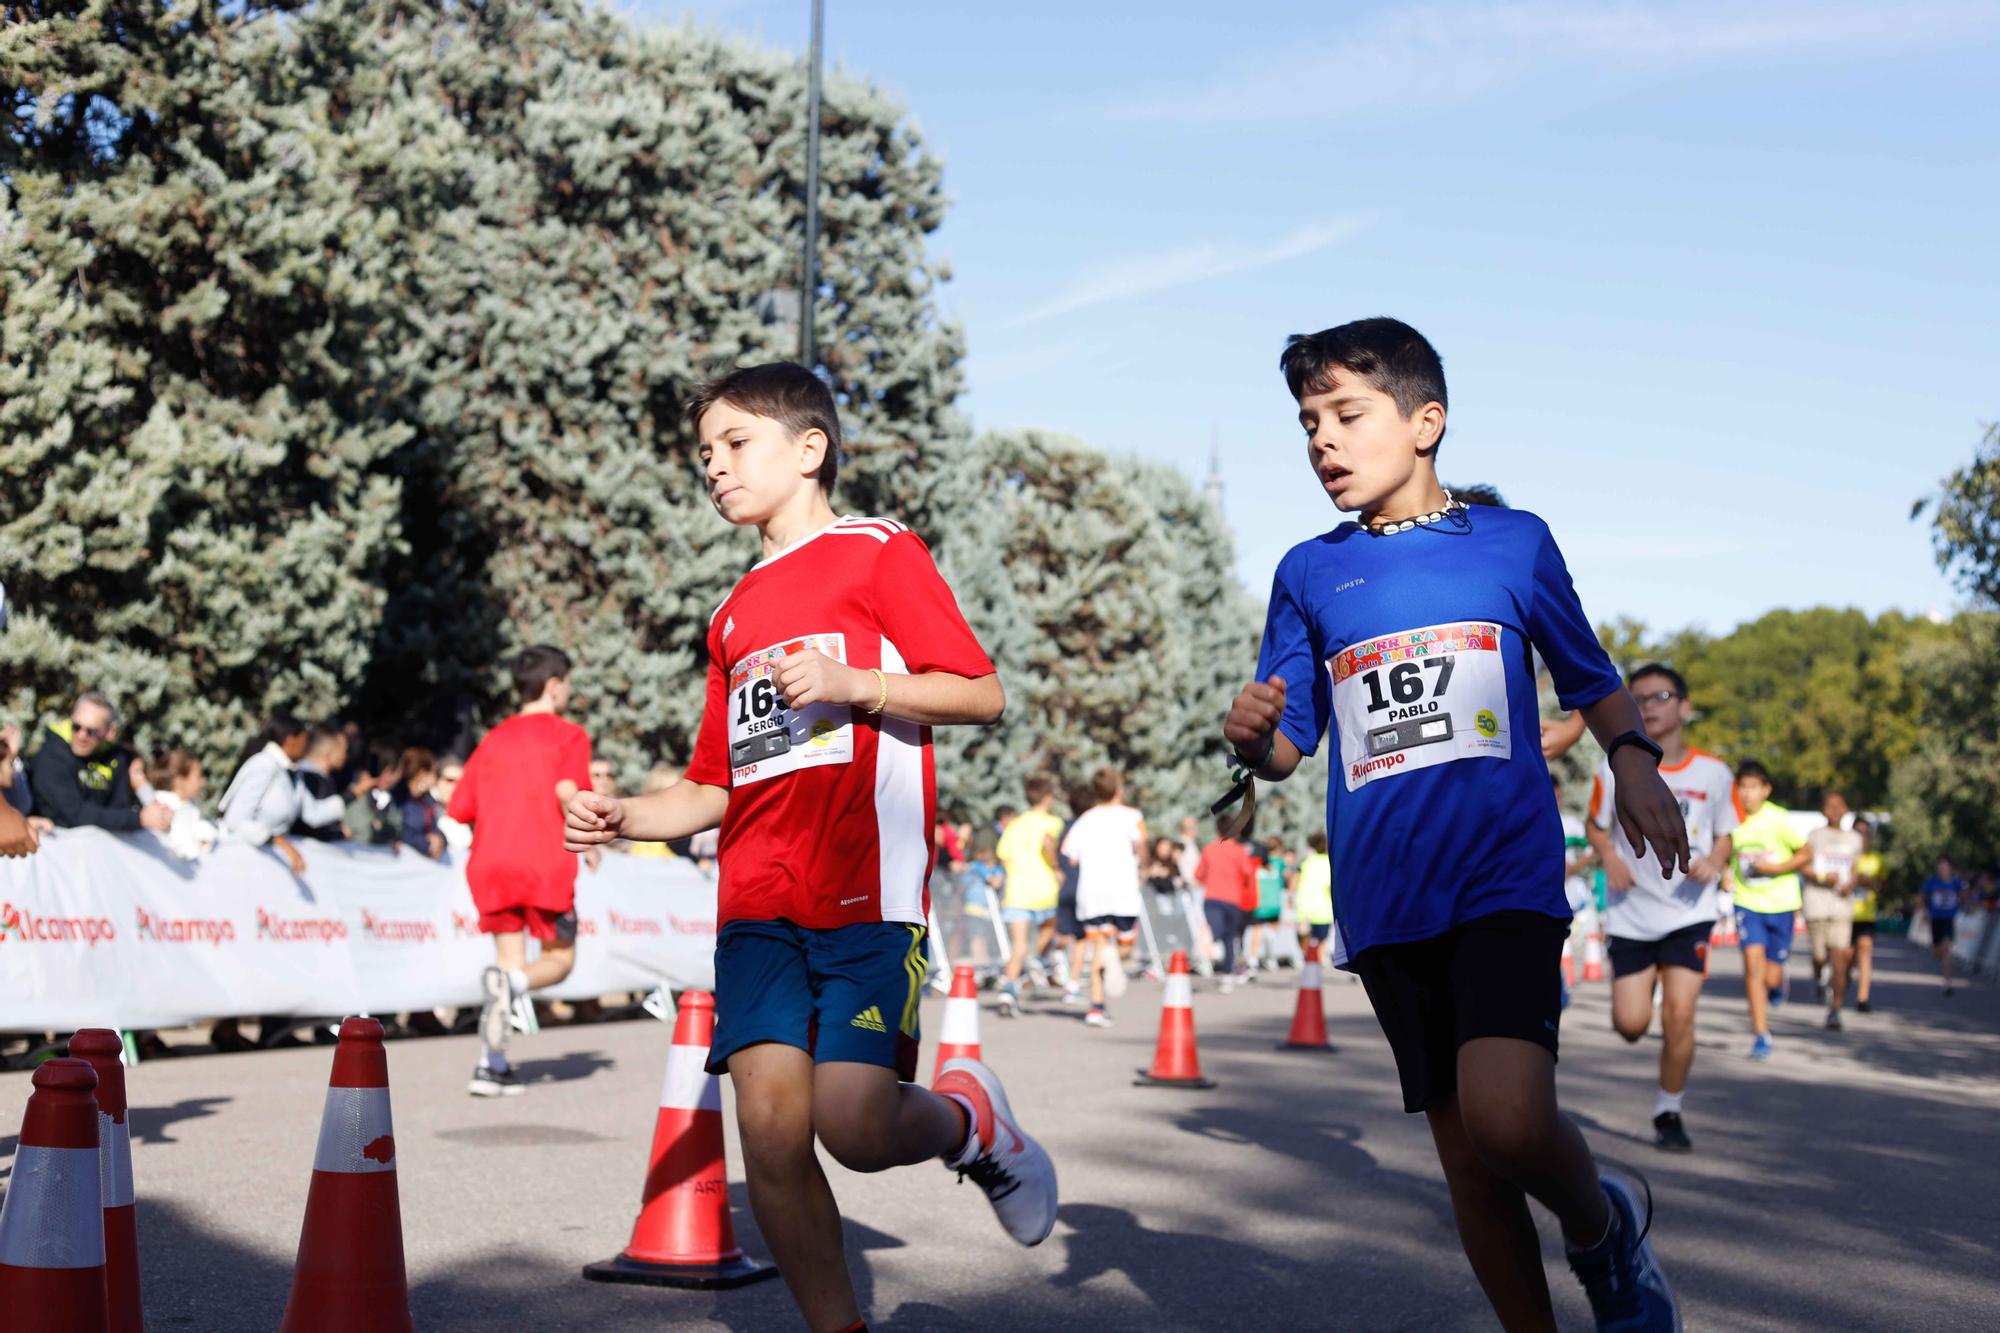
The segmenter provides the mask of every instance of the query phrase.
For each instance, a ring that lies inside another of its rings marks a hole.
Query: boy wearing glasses
[[[1684,679],[1671,667],[1652,663],[1633,670],[1626,683],[1639,706],[1646,734],[1664,752],[1657,771],[1679,804],[1693,860],[1683,874],[1637,851],[1613,817],[1616,778],[1608,762],[1600,768],[1593,792],[1586,836],[1601,859],[1605,875],[1608,954],[1613,976],[1613,1027],[1629,1043],[1639,1042],[1651,1027],[1657,983],[1662,1031],[1659,1086],[1653,1117],[1657,1148],[1684,1153],[1693,1147],[1681,1119],[1682,1102],[1694,1052],[1694,1017],[1705,974],[1710,937],[1716,918],[1716,888],[1732,852],[1732,834],[1738,823],[1732,799],[1733,775],[1722,759],[1687,746],[1683,730],[1692,712]]]

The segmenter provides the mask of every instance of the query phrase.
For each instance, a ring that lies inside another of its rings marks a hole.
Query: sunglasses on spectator
[[[101,739],[107,736],[109,728],[93,726],[72,719],[73,732],[78,735],[86,735]]]
[[[1676,691],[1669,689],[1663,689],[1655,691],[1635,694],[1635,700],[1642,705],[1649,703],[1664,703],[1681,697]]]

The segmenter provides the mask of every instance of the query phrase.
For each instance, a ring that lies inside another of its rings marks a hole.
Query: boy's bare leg
[[[1441,1106],[1428,1107],[1426,1113],[1447,1182],[1461,1243],[1475,1276],[1507,1333],[1553,1333],[1555,1326],[1537,1232],[1523,1192],[1488,1168],[1479,1158],[1466,1135],[1455,1096]]]
[[[915,1084],[900,1083],[893,1069],[858,1062],[828,1061],[812,1070],[811,1115],[819,1140],[835,1159],[850,1170],[866,1173],[915,1164],[958,1153],[969,1137],[968,1115],[958,1102]]]
[[[1663,1044],[1660,1060],[1660,1088],[1671,1095],[1685,1091],[1695,1051],[1694,1031],[1695,1009],[1704,981],[1701,973],[1683,967],[1660,967]]]
[[[1760,945],[1745,947],[1743,951],[1744,980],[1753,1033],[1765,1035],[1768,1031],[1768,1012],[1770,983],[1765,949]]]
[[[531,990],[557,984],[566,978],[573,969],[575,961],[574,942],[544,941],[538,959],[531,965],[526,960],[526,932],[514,931],[493,934],[497,965],[509,974],[518,971],[526,975]]]
[[[1107,946],[1111,944],[1110,937],[1093,931],[1087,938],[1090,953],[1089,970],[1089,991],[1091,1006],[1102,1008],[1105,997],[1105,972],[1111,950]]]
[[[1642,971],[1615,977],[1612,987],[1612,1020],[1614,1029],[1627,1043],[1635,1043],[1642,1039],[1650,1029],[1655,1009],[1654,994],[1657,977],[1664,969],[1649,967]]]
[[[1867,1004],[1871,999],[1873,936],[1862,936],[1855,941],[1855,952],[1857,980],[1856,999],[1858,1004]]]
[[[1457,1109],[1466,1139],[1479,1160],[1492,1173],[1539,1201],[1557,1217],[1567,1243],[1576,1248],[1592,1248],[1606,1236],[1613,1216],[1589,1148],[1573,1122],[1560,1112],[1556,1101],[1553,1054],[1535,1042],[1509,1037],[1485,1037],[1468,1040],[1457,1052]]]
[[[1018,983],[1025,965],[1028,942],[1029,921],[1018,919],[1008,923],[1011,949],[1004,971],[1004,978],[1009,983]]]
[[[814,1149],[814,1066],[808,1052],[778,1043],[762,1043],[734,1053],[728,1060],[742,1145],[748,1197],[762,1236],[812,1333],[829,1333],[852,1325],[861,1318],[846,1265],[838,1207]]]

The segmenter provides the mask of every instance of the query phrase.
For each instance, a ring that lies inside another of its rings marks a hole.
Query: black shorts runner
[[[1932,918],[1932,937],[1933,947],[1949,944],[1955,942],[1955,917],[1939,919]]]
[[[1707,950],[1713,929],[1713,923],[1697,923],[1671,932],[1658,940],[1640,940],[1617,936],[1608,937],[1607,951],[1614,978],[1629,975],[1654,967],[1679,967],[1698,972],[1705,971]]]
[[[1876,920],[1857,920],[1853,922],[1852,935],[1856,939],[1875,936],[1877,924]]]
[[[1561,995],[1560,954],[1570,926],[1566,920],[1531,911],[1509,910],[1470,920],[1433,939],[1369,947],[1353,963],[1396,1058],[1406,1112],[1416,1113],[1449,1100],[1456,1090],[1456,1052],[1463,1043],[1481,1037],[1506,1037],[1531,1041],[1557,1054]]]

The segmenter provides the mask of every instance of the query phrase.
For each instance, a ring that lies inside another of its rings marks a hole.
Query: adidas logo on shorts
[[[878,1006],[871,1006],[852,1019],[852,1026],[880,1033],[886,1033],[886,1027]]]

